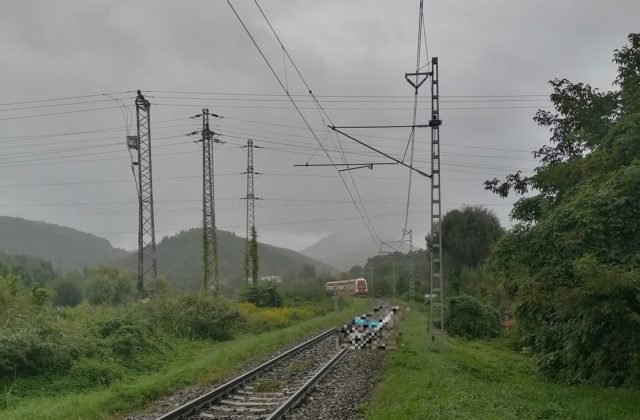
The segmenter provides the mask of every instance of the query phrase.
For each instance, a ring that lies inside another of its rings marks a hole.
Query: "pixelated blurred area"
[[[395,306],[392,307],[381,305],[374,308],[373,313],[368,313],[357,316],[350,320],[350,322],[342,327],[338,336],[338,343],[340,347],[357,350],[362,349],[393,349],[397,347],[399,335],[399,322],[401,318],[401,311],[399,307]]]

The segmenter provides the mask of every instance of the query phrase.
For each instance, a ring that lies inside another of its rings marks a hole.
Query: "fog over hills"
[[[361,235],[355,235],[351,233],[342,232],[332,234],[320,240],[314,244],[300,251],[303,254],[309,257],[314,258],[332,266],[342,271],[346,271],[355,265],[359,265],[364,266],[368,258],[374,256],[378,251],[370,239]]]
[[[14,217],[0,216],[0,252],[13,255],[21,254],[40,258],[50,262],[56,271],[64,273],[70,271],[100,264],[107,264],[130,255],[128,251],[113,247],[109,241],[103,238],[74,229],[53,224]]]
[[[42,222],[12,217],[0,216],[0,253],[11,255],[26,255],[40,258],[51,263],[54,269],[62,273],[74,270],[101,265],[116,265],[137,271],[137,253],[113,247],[107,239],[66,227]],[[200,228],[193,228],[163,239],[157,245],[158,272],[176,286],[188,289],[197,289],[202,275],[202,232]],[[314,265],[317,273],[333,273],[337,270],[330,265],[288,249],[259,243],[260,276],[296,274],[301,271],[303,264]],[[242,279],[245,239],[230,232],[218,231],[219,261],[220,273],[223,280]]]

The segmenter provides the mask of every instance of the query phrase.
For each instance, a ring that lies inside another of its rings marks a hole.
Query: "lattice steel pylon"
[[[440,137],[439,128],[442,123],[439,113],[439,90],[438,57],[433,57],[430,71],[431,89],[431,117],[429,124],[431,131],[431,165],[432,169],[431,186],[431,251],[430,256],[430,311],[428,332],[431,350],[443,350],[445,345],[444,302],[444,280],[442,250],[441,175],[440,146]]]
[[[247,202],[246,219],[246,238],[245,261],[245,280],[247,284],[257,278],[257,273],[258,269],[257,264],[257,243],[252,244],[252,240],[255,235],[255,200],[258,200],[254,193],[254,175],[260,174],[254,171],[254,148],[260,148],[253,145],[253,140],[248,139],[247,144],[247,171],[245,172],[247,176],[247,192],[244,198]]]
[[[137,136],[128,136],[127,141],[128,148],[137,150],[137,161],[132,162],[133,167],[137,166],[137,173],[133,170],[136,177],[139,206],[138,255],[138,271],[137,288],[140,299],[144,299],[147,295],[145,284],[152,283],[154,301],[157,297],[157,275],[156,252],[152,178],[151,141],[150,112],[150,104],[138,89],[135,101],[137,121]]]
[[[217,296],[220,292],[217,241],[216,231],[214,189],[214,164],[213,143],[221,141],[214,139],[214,132],[209,129],[209,109],[202,109],[202,131],[201,131],[203,147],[202,161],[203,173],[203,278],[202,282],[203,294],[207,293],[211,283],[210,279],[213,279],[213,291]]]
[[[412,230],[402,232],[409,237],[409,291],[410,307],[413,308],[415,299],[415,289],[414,266],[414,260],[412,242]]]

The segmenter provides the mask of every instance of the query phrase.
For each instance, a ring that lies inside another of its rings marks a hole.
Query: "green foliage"
[[[168,333],[172,335],[192,339],[227,340],[231,338],[242,321],[240,313],[225,301],[211,296],[189,295],[182,295],[175,297],[167,297],[160,299],[153,311],[155,323]]]
[[[36,284],[47,286],[56,276],[50,263],[41,259],[24,255],[8,255],[0,253],[0,276],[16,276],[20,278],[22,284],[26,287],[30,287]]]
[[[73,307],[77,305],[81,302],[83,297],[81,288],[74,282],[68,279],[60,281],[54,286],[55,296],[53,304],[57,306],[68,306]]]
[[[396,296],[401,296],[408,293],[409,283],[409,273],[410,259],[411,255],[407,253],[396,252],[391,254],[377,255],[368,259],[361,272],[367,280],[370,295],[374,295],[377,297],[388,297],[392,296],[395,281]],[[416,298],[418,299],[426,293],[429,285],[428,281],[429,275],[429,261],[430,255],[428,250],[422,250],[418,249],[413,251],[414,270],[414,278],[416,290]],[[348,278],[353,278],[350,274]]]
[[[259,257],[258,248],[257,233],[255,227],[256,226],[252,226],[249,240],[248,240],[245,257],[245,277],[247,282],[255,284],[258,280],[259,264]]]
[[[21,281],[19,277],[14,275],[7,275],[3,276],[0,276],[0,314],[8,309],[11,303],[15,301],[21,286]]]
[[[28,378],[8,378],[0,373],[0,387],[5,391],[0,404],[0,419],[24,418],[71,419],[89,419],[111,417],[123,418],[128,413],[144,408],[148,404],[181,388],[186,384],[219,382],[238,373],[249,363],[255,363],[279,349],[293,345],[301,339],[336,325],[354,315],[366,311],[367,302],[355,298],[339,313],[332,312],[273,332],[253,331],[230,341],[216,343],[178,339],[171,339],[171,353],[148,353],[140,355],[136,362],[124,367],[108,354],[84,352],[88,356],[77,359],[64,376],[43,376]],[[73,319],[91,324],[100,319],[112,318],[114,314],[123,314],[123,307],[90,307],[86,305],[65,309],[67,320]],[[136,304],[128,306],[142,316],[149,316],[151,312],[143,305]],[[285,308],[269,308],[264,311],[279,311]],[[154,323],[154,331],[160,327]],[[5,379],[12,379],[6,384]]]
[[[498,336],[501,332],[500,314],[497,310],[490,306],[484,305],[477,299],[468,295],[460,295],[450,299],[448,305],[446,316],[446,328],[448,333],[453,336],[458,336],[470,339],[491,338]]]
[[[63,372],[71,366],[73,354],[78,352],[65,339],[64,332],[47,324],[39,324],[23,323],[20,328],[4,329],[0,334],[0,377],[9,378],[18,376],[57,372]]]
[[[85,292],[89,302],[94,305],[103,304],[119,305],[134,299],[134,288],[135,280],[133,274],[116,268],[104,267],[100,267],[90,271],[87,277],[88,286]]]
[[[282,304],[282,297],[276,284],[271,282],[265,281],[267,282],[259,282],[246,286],[242,291],[241,296],[243,300],[251,303],[259,307],[280,307]]]
[[[617,91],[600,92],[582,83],[573,84],[567,80],[554,80],[552,99],[556,112],[539,111],[534,120],[551,131],[551,145],[542,147],[535,155],[541,160],[532,177],[523,177],[518,173],[509,175],[503,183],[495,179],[486,183],[487,188],[503,196],[513,190],[517,195],[532,191],[538,195],[520,198],[511,214],[520,223],[497,243],[494,254],[486,266],[489,274],[500,282],[515,303],[515,316],[524,341],[535,352],[540,372],[549,377],[569,383],[591,382],[611,386],[640,386],[639,357],[636,350],[640,344],[638,330],[640,319],[640,253],[640,224],[633,222],[640,217],[640,86],[640,34],[630,34],[629,45],[614,53],[614,61],[618,66]]]
[[[494,212],[481,206],[464,206],[459,210],[453,210],[446,213],[442,220],[442,237],[443,249],[453,260],[457,266],[477,267],[488,257],[492,246],[504,232]]]
[[[286,303],[297,304],[301,304],[307,302],[321,302],[327,299],[327,293],[325,287],[325,283],[332,280],[330,276],[314,277],[305,277],[285,276],[282,283],[278,283],[278,290],[282,296],[282,301]]]
[[[401,326],[403,332],[400,348],[387,354],[383,371],[378,375],[373,401],[367,404],[366,417],[372,420],[403,419],[537,419],[571,420],[637,419],[640,412],[640,390],[601,388],[590,386],[569,386],[542,380],[535,376],[531,357],[517,353],[503,346],[502,340],[470,341],[453,338],[448,338],[445,352],[428,352],[429,338],[425,332],[426,316],[418,311],[413,310],[406,313]]]
[[[125,369],[118,364],[114,363],[109,360],[103,360],[84,358],[77,361],[70,369],[68,373],[70,379],[73,384],[75,389],[84,390],[99,387],[108,386],[125,376]]]
[[[33,304],[37,306],[43,306],[53,298],[54,294],[52,290],[40,287],[36,283],[31,290],[31,299]]]

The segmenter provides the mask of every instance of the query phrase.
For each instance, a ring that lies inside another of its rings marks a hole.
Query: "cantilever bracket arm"
[[[406,167],[428,178],[432,178],[432,174],[428,174],[389,155],[361,141],[352,136],[341,131],[334,126],[329,125],[329,128],[338,133],[356,142],[361,145],[382,155],[395,162],[396,163]]]
[[[429,72],[421,72],[423,73],[417,72],[419,73],[405,73],[405,78],[407,82],[413,86],[416,92],[417,92],[420,87],[428,78],[431,73]],[[413,76],[418,77],[423,76],[423,79],[421,80],[417,83],[415,83],[408,77]]]
[[[294,164],[293,167],[327,167],[348,166],[346,167],[353,166],[364,167],[368,168],[373,169],[373,166],[382,165],[396,165],[396,162],[368,162],[346,163],[328,163],[316,164],[312,164],[308,163],[302,164]],[[358,169],[356,168],[348,168],[344,170]]]

